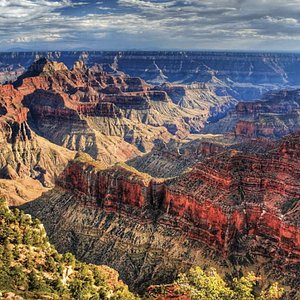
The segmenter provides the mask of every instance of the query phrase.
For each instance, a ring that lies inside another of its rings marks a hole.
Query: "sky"
[[[0,0],[0,51],[15,50],[182,50],[229,50],[262,51],[300,51],[300,0],[180,0],[104,0],[100,1],[74,0]]]

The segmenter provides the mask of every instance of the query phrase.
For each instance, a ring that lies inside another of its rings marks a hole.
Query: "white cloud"
[[[253,48],[263,47],[261,43],[266,42],[266,46],[272,48],[276,47],[278,41],[283,41],[287,48],[292,45],[300,50],[300,0],[292,0],[287,2],[276,0],[157,0],[118,0],[118,6],[110,6],[110,0],[94,2],[94,10],[86,13],[72,14],[72,10],[81,6],[85,8],[90,2],[85,1],[77,2],[70,0],[59,1],[43,0],[0,0],[0,44],[8,47],[15,44],[28,45],[34,43],[39,45],[43,44],[67,47],[80,47],[81,43],[87,43],[95,47],[101,47],[105,45],[100,41],[105,41],[107,46],[120,47],[137,48],[151,45],[168,48]],[[68,14],[62,14],[64,10],[68,10]]]
[[[34,0],[0,0],[0,18],[6,19],[8,21],[12,21],[17,19],[21,19],[22,21],[31,20],[29,19],[40,17],[55,10],[56,9],[65,7],[70,6],[72,2],[68,0],[60,1],[35,0]]]
[[[271,23],[283,24],[290,25],[299,25],[299,23],[297,19],[293,18],[288,18],[276,17],[266,16],[266,20]]]
[[[157,11],[161,11],[176,4],[176,1],[166,1],[158,2],[139,0],[119,0],[118,2],[120,5],[133,7],[137,7],[143,9],[151,9]]]
[[[38,41],[38,40],[42,41],[51,42],[55,41],[62,40],[62,36],[58,34],[47,34],[46,36],[43,34],[38,34],[32,35],[26,35],[18,37],[14,39],[11,39],[10,42],[15,43],[26,43],[34,41]]]

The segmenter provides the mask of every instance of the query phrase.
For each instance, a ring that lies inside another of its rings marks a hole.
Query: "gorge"
[[[284,299],[295,299],[299,298],[300,240],[300,134],[300,96],[297,68],[300,58],[297,54],[217,53],[168,52],[146,53],[65,52],[33,53],[0,53],[1,69],[9,82],[0,86],[0,193],[11,206],[16,206],[42,221],[51,241],[60,252],[73,252],[78,259],[90,263],[107,265],[119,271],[122,280],[135,292],[144,293],[150,285],[173,282],[179,272],[186,272],[193,266],[214,267],[225,278],[239,277],[252,270],[267,281],[277,281],[286,289]],[[14,81],[12,71],[18,77]]]

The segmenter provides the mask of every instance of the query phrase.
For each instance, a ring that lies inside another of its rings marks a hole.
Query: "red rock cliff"
[[[99,205],[106,210],[120,210],[126,214],[132,209],[144,214],[150,211],[159,209],[159,221],[173,227],[177,227],[186,232],[188,238],[199,240],[208,246],[219,251],[225,256],[227,256],[238,235],[255,236],[263,238],[272,237],[272,242],[275,249],[270,255],[285,257],[286,261],[300,262],[300,229],[299,222],[292,218],[293,211],[282,212],[283,205],[291,200],[300,198],[300,147],[300,134],[290,137],[283,141],[280,146],[265,155],[245,154],[235,151],[228,152],[209,159],[196,165],[192,171],[176,178],[163,183],[127,167],[120,166],[105,170],[98,170],[90,164],[76,161],[70,165],[60,179],[59,185],[63,187],[88,196],[91,205]],[[145,220],[151,223],[151,219]]]

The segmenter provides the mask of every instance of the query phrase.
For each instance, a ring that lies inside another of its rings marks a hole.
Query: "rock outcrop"
[[[89,68],[81,61],[76,62],[70,71],[63,63],[51,61],[45,58],[41,58],[32,65],[12,84],[7,84],[0,86],[0,138],[3,143],[0,158],[0,178],[6,180],[12,179],[17,181],[14,186],[20,186],[20,181],[29,180],[25,185],[26,187],[32,179],[37,179],[46,187],[52,186],[54,180],[60,173],[75,154],[63,148],[75,151],[83,151],[98,159],[107,166],[119,161],[125,161],[150,150],[157,139],[167,142],[172,138],[184,138],[191,132],[196,131],[203,127],[206,119],[210,116],[209,110],[215,105],[228,105],[233,101],[228,97],[219,97],[203,86],[198,86],[195,101],[197,107],[184,107],[176,104],[176,99],[171,99],[166,92],[147,84],[144,80],[120,74],[111,75],[103,71],[101,67],[97,65]],[[28,199],[25,194],[20,192],[14,194],[14,203],[18,203],[18,199]],[[212,100],[206,103],[208,99]]]
[[[103,65],[86,66],[98,55],[85,53],[77,63],[72,60],[73,54],[68,57],[68,65],[43,58],[38,60],[13,83],[0,86],[0,193],[13,193],[11,204],[18,205],[22,199],[29,200],[36,199],[23,208],[42,220],[52,240],[61,251],[73,251],[81,260],[109,265],[118,270],[125,281],[137,290],[143,290],[149,285],[173,280],[178,272],[187,271],[192,265],[215,266],[224,275],[239,275],[245,271],[254,269],[265,277],[275,278],[288,287],[290,300],[299,297],[300,235],[299,201],[300,197],[300,151],[299,118],[299,91],[285,91],[268,94],[262,101],[239,103],[227,117],[220,119],[236,102],[230,95],[235,93],[225,69],[219,73],[205,65],[198,65],[190,62],[186,68],[193,79],[206,75],[206,84],[190,84],[189,79],[176,81],[187,83],[165,84],[167,67],[161,68],[154,79],[149,77],[148,81],[161,82],[161,86],[154,86],[137,77],[131,77],[120,72],[123,58],[114,56],[114,65],[106,61]],[[285,75],[276,68],[273,80],[280,85]],[[247,79],[265,84],[266,78],[250,74]],[[174,70],[168,73],[173,82],[179,75]],[[31,185],[39,184],[33,194],[26,189]],[[208,133],[198,135],[198,140],[188,135],[201,132]],[[141,67],[148,58],[139,56]],[[294,133],[279,141],[283,135]],[[157,69],[162,63],[154,62]],[[75,151],[80,152],[74,161]],[[229,88],[222,80],[230,82]],[[295,64],[298,56],[292,56]],[[74,68],[68,68],[71,61]],[[249,60],[256,56],[249,55]]]
[[[222,272],[230,274],[252,269],[260,270],[262,275],[279,280],[285,285],[292,287],[291,295],[296,295],[299,285],[298,274],[300,261],[299,178],[300,135],[296,134],[288,137],[271,150],[264,154],[241,152],[235,150],[227,151],[198,163],[189,171],[175,178],[165,180],[153,178],[125,165],[119,165],[106,169],[82,155],[69,165],[58,181],[55,189],[46,193],[38,200],[26,206],[25,210],[29,211],[43,220],[53,242],[63,251],[71,250],[82,259],[98,263],[106,263],[120,271],[122,278],[136,288],[145,288],[149,282],[154,283],[166,282],[179,272],[186,270],[193,265],[214,265],[222,268]]]
[[[142,172],[144,172],[154,177],[158,177],[165,178],[177,176],[186,171],[198,162],[210,156],[212,156],[225,151],[227,146],[231,145],[229,140],[225,142],[223,137],[214,136],[211,138],[201,138],[188,142],[172,140],[169,143],[165,143],[161,141],[157,141],[154,147],[150,152],[127,161],[127,164]]]
[[[23,202],[23,199],[30,200],[37,198],[45,188],[53,186],[54,180],[63,170],[69,161],[74,157],[74,153],[66,149],[53,144],[33,132],[28,123],[28,115],[29,109],[23,106],[24,93],[16,89],[10,84],[0,86],[0,141],[1,145],[0,158],[0,189],[1,195],[9,195],[12,200],[11,204],[19,204]],[[25,188],[31,185],[35,191],[26,191]],[[33,181],[37,180],[39,184]]]
[[[189,106],[179,105],[173,102],[166,92],[162,89],[155,88],[139,78],[130,77],[123,74],[111,75],[103,71],[101,67],[96,65],[90,68],[86,67],[83,62],[76,62],[70,71],[64,64],[50,61],[46,58],[42,58],[34,63],[10,88],[13,92],[18,93],[21,110],[30,110],[29,123],[37,133],[54,143],[72,150],[83,151],[102,161],[107,165],[132,158],[138,154],[151,150],[156,139],[161,139],[167,142],[171,137],[183,138],[192,132],[196,132],[203,128],[205,122],[212,115],[211,111],[214,106],[230,106],[233,101],[230,97],[217,97],[213,91],[201,86],[193,87],[197,90],[194,107],[190,98]]]
[[[76,61],[83,60],[90,66],[96,63],[101,64],[106,71],[116,74],[122,72],[134,77],[140,77],[150,83],[159,84],[166,82],[190,84],[197,82],[205,82],[217,89],[217,95],[229,94],[235,98],[244,101],[258,99],[269,90],[298,87],[300,83],[298,72],[300,65],[300,55],[291,53],[272,53],[218,52],[157,51],[105,51],[73,52],[10,52],[0,54],[0,71],[14,71],[22,66],[26,69],[38,58],[43,57],[62,62],[71,68]]]
[[[155,88],[162,90],[166,91],[166,92],[175,104],[179,105],[182,109],[197,110],[198,114],[198,118],[191,115],[188,122],[192,123],[192,121],[196,125],[199,120],[203,120],[210,122],[215,122],[227,115],[227,112],[233,108],[237,102],[235,99],[225,93],[222,97],[217,95],[217,90],[208,84],[202,83],[194,83],[189,85],[179,84],[173,84],[165,83]],[[197,127],[192,128],[192,133],[196,133],[200,131],[204,126],[205,123]]]
[[[212,157],[224,152],[231,150],[236,150],[253,154],[260,154],[265,153],[273,149],[276,145],[276,141],[264,138],[247,138],[243,136],[243,138],[237,138],[233,135],[211,134],[197,134],[194,138],[192,134],[188,139],[179,141],[172,139],[168,144],[161,141],[157,141],[153,149],[149,152],[143,155],[138,156],[126,162],[129,165],[142,172],[148,173],[150,176],[165,178],[177,176],[187,171],[196,164],[209,157]]]
[[[277,139],[289,134],[300,130],[300,90],[283,90],[283,91],[268,93],[262,100],[254,102],[248,102],[238,103],[234,110],[231,112],[224,118],[215,123],[208,124],[203,131],[205,133],[230,133],[237,137],[244,138],[249,138],[264,137],[273,139]]]

